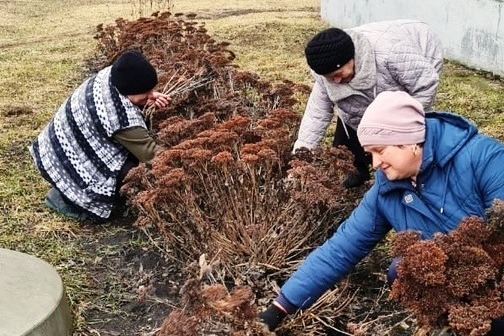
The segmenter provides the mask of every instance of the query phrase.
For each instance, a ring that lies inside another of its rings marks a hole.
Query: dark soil
[[[160,250],[156,242],[150,240],[145,232],[132,226],[133,219],[129,217],[101,226],[92,227],[89,235],[81,243],[81,248],[91,256],[95,256],[94,260],[89,267],[88,277],[92,301],[84,310],[84,314],[86,329],[73,334],[75,335],[154,335],[160,326],[163,320],[177,303],[179,289],[180,275],[171,265],[168,255]]]

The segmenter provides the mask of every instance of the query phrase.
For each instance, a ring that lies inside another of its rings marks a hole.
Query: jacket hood
[[[478,133],[477,127],[470,121],[459,115],[447,112],[428,112],[426,115],[426,140],[424,144],[422,165],[419,172],[422,172],[426,166],[434,162],[442,167],[446,165],[457,152],[474,136]]]
[[[457,152],[474,136],[478,133],[477,127],[470,121],[459,115],[447,112],[428,112],[426,115],[426,137],[423,149],[423,156],[421,165],[419,175],[426,171],[434,164],[442,167],[446,166]],[[411,183],[405,180],[393,181],[389,181],[383,172],[377,171],[375,179],[380,186],[380,193],[384,193],[397,188],[411,188]]]

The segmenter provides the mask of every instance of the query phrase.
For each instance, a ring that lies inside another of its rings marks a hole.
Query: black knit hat
[[[153,89],[158,84],[157,74],[154,68],[144,56],[139,51],[125,51],[113,64],[111,71],[111,79],[112,83],[122,95],[130,95],[146,93]]]
[[[313,71],[320,75],[328,74],[338,69],[354,58],[355,50],[353,42],[350,36],[342,30],[337,28],[329,28],[318,33],[309,41],[305,49],[305,54],[308,64]]]

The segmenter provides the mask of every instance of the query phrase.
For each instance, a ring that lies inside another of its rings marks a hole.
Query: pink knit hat
[[[358,127],[357,133],[359,141],[362,146],[369,145],[405,145],[421,143],[425,141],[425,113],[422,104],[405,92],[399,91],[386,91],[377,95],[375,99],[367,108]]]

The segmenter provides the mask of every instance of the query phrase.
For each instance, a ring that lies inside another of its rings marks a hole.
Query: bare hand
[[[159,92],[155,91],[153,91],[147,102],[147,106],[155,105],[153,106],[157,109],[161,109],[164,108],[168,105],[171,100],[169,96]]]

